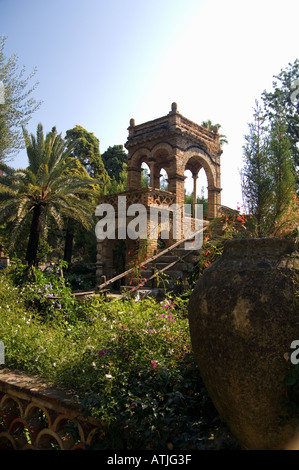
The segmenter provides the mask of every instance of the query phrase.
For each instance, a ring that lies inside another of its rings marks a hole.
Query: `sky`
[[[248,124],[252,121],[254,105],[264,90],[271,91],[274,76],[299,57],[298,17],[299,5],[298,0],[221,0],[4,0],[0,0],[0,36],[6,36],[5,55],[18,55],[20,67],[24,65],[28,74],[37,67],[33,82],[40,82],[34,93],[34,99],[43,101],[40,109],[34,113],[28,125],[28,131],[35,134],[38,123],[42,123],[45,134],[55,126],[64,138],[67,130],[79,125],[99,138],[101,154],[110,146],[126,143],[130,119],[134,117],[136,125],[167,115],[173,102],[177,103],[179,113],[198,124],[207,120],[221,124],[221,131],[227,138],[221,158],[221,203],[234,209],[242,202],[240,171],[243,165],[244,136],[248,133]],[[14,167],[27,167],[26,151],[21,151],[10,164]],[[206,185],[204,176],[197,186]]]

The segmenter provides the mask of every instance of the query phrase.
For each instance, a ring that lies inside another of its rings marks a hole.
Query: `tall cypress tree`
[[[269,157],[270,162],[269,171],[272,181],[272,193],[273,191],[272,204],[269,213],[269,231],[274,235],[279,232],[288,221],[287,215],[294,198],[296,191],[296,179],[292,156],[291,145],[287,131],[287,125],[280,115],[273,120],[270,132]]]
[[[257,101],[254,111],[254,119],[253,123],[249,124],[249,133],[245,138],[246,143],[243,147],[244,166],[241,173],[242,179],[242,188],[244,203],[247,213],[252,215],[256,237],[268,236],[267,221],[270,207],[272,202],[271,183],[271,177],[269,173],[269,140],[268,129],[265,124],[265,118]]]
[[[299,193],[299,148],[298,144],[299,140],[299,87],[298,83],[299,77],[299,59],[296,59],[293,63],[289,63],[287,67],[281,70],[279,74],[274,76],[272,91],[263,91],[262,97],[265,113],[265,114],[270,122],[279,117],[284,121],[285,125],[284,131],[290,142],[290,150],[294,168],[297,173],[297,190]]]
[[[249,133],[245,138],[246,142],[243,148],[244,152],[244,166],[242,172],[242,188],[245,208],[251,216],[255,236],[260,237],[276,236],[281,233],[285,226],[289,227],[296,217],[295,213],[296,208],[293,204],[296,191],[296,175],[294,169],[291,146],[287,131],[287,125],[281,116],[275,114],[269,122],[266,111],[257,104],[254,113],[254,121],[249,126]]]

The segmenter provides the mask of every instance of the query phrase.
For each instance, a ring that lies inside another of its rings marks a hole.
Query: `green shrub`
[[[134,299],[106,302],[100,295],[80,300],[71,296],[68,288],[58,274],[49,282],[51,274],[40,274],[28,278],[24,268],[6,270],[0,274],[0,338],[5,344],[5,367],[21,370],[41,376],[79,396],[87,412],[100,420],[102,424],[95,448],[106,449],[198,449],[205,448],[207,441],[219,426],[219,419],[204,387],[192,353],[186,309],[186,300],[168,298],[161,303],[149,298],[136,303]]]

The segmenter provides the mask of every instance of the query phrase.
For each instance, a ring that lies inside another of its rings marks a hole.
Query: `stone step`
[[[140,298],[144,298],[148,296],[153,297],[159,299],[163,299],[165,295],[165,289],[162,287],[143,287],[133,292],[132,291],[132,286],[122,286],[120,290],[121,294],[123,294],[127,293],[129,296],[140,299]]]
[[[187,256],[181,260],[179,259],[185,256],[187,252],[183,249],[175,249],[171,252],[167,253],[151,263],[145,265],[145,267],[140,269],[140,277],[130,278],[130,284],[120,287],[122,293],[127,291],[129,296],[133,288],[142,283],[142,286],[137,290],[132,292],[132,296],[137,296],[144,297],[149,295],[156,297],[167,289],[172,289],[176,287],[178,282],[182,280],[186,274],[191,272],[196,261],[197,256],[197,251],[192,252]],[[170,264],[177,261],[178,262],[161,273],[157,272],[164,268],[165,268]],[[158,273],[157,278],[148,279],[156,273]]]
[[[182,261],[178,261],[174,266],[169,268],[171,269],[180,270],[184,270],[185,265],[187,264]],[[156,271],[159,270],[163,269],[170,265],[170,263],[166,262],[159,262],[154,265]],[[153,267],[151,265],[146,271],[153,271]],[[174,258],[171,263],[177,261],[177,260],[178,259]],[[146,272],[145,271],[141,271],[144,272]]]
[[[160,257],[155,261],[153,261],[157,263],[159,262],[168,263],[168,264],[172,262],[176,259],[178,258],[175,255],[171,254],[165,254],[167,255],[163,255]]]

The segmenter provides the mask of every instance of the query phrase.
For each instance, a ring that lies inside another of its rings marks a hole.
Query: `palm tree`
[[[31,217],[31,222],[26,257],[28,264],[36,264],[39,239],[43,228],[46,230],[49,218],[53,219],[61,229],[64,220],[68,217],[78,221],[85,227],[91,229],[93,222],[93,209],[88,199],[82,197],[93,192],[97,181],[88,176],[87,172],[70,155],[72,150],[57,132],[55,127],[44,139],[43,126],[38,124],[36,138],[32,133],[30,137],[26,130],[23,131],[29,163],[26,169],[13,169],[2,163],[0,168],[4,173],[0,178],[0,223],[14,222],[14,227],[11,236],[12,245]]]
[[[220,130],[221,126],[220,124],[213,124],[211,120],[206,120],[208,121],[203,121],[201,124],[201,126],[213,132],[215,132],[219,133],[219,128]],[[220,134],[220,143],[221,147],[224,143],[228,143],[226,136],[222,134]]]

